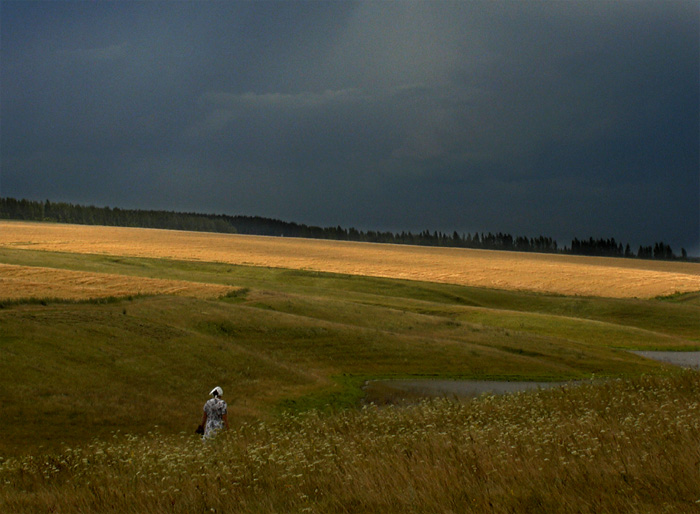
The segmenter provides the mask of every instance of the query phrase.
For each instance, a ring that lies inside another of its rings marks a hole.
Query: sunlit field
[[[64,270],[58,270],[53,268],[22,266],[0,264],[0,283],[2,294],[2,300],[35,299],[49,299],[82,300],[102,298],[160,294],[189,296],[204,298],[215,298],[232,291],[231,287],[213,284],[203,284],[180,280],[169,280],[127,276],[114,274]]]
[[[474,250],[267,237],[128,228],[0,221],[0,247],[97,254],[175,259],[311,270],[368,276],[396,278],[511,290],[520,290],[571,295],[644,298],[700,290],[700,265],[695,263],[653,261]]]
[[[700,265],[405,247],[147,230],[0,222],[0,512],[437,512],[649,512],[698,512],[700,501],[700,374],[638,356],[627,350],[700,350]],[[375,398],[369,405],[362,386],[368,380],[394,378],[570,382],[566,387],[473,399]],[[194,434],[208,390],[222,386],[232,429],[205,446]]]

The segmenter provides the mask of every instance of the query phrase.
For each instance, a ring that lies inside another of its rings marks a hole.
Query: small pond
[[[640,356],[683,367],[696,369],[700,369],[700,351],[635,351],[631,352]]]
[[[367,382],[364,387],[366,401],[380,405],[413,403],[425,398],[442,397],[455,397],[464,398],[477,397],[483,394],[502,394],[555,387],[569,384],[576,385],[576,381],[564,382],[489,381],[479,380],[455,380],[406,379],[402,380],[376,380]],[[689,368],[700,369],[700,351],[682,352],[658,351],[633,351],[637,355],[667,363]]]
[[[443,397],[452,398],[456,397],[463,398],[477,397],[483,394],[503,394],[529,390],[557,387],[567,384],[575,384],[576,382],[491,381],[477,380],[458,380],[404,379],[402,380],[379,380],[369,381],[364,385],[365,401],[378,404],[412,403],[424,398]]]

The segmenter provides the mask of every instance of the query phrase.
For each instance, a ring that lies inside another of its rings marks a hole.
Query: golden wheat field
[[[133,228],[8,221],[0,221],[0,247],[78,253],[204,261],[257,266],[287,268],[436,282],[481,287],[573,295],[627,298],[647,298],[679,292],[700,291],[700,263],[654,261],[461,249],[240,235]],[[0,277],[5,281],[10,274],[23,275],[12,268],[2,267]],[[42,276],[48,288],[53,280],[65,280],[49,274]],[[162,284],[154,287],[171,288],[180,286]]]
[[[221,296],[233,289],[227,286],[174,280],[144,278],[104,273],[81,272],[48,268],[0,264],[0,299],[7,300],[30,298],[56,298],[76,300],[143,295],[165,294],[201,298],[211,298]]]

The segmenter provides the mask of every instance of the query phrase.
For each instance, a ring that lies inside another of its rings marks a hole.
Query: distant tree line
[[[570,247],[559,247],[556,241],[549,237],[526,237],[500,233],[486,233],[460,234],[456,231],[451,234],[426,230],[419,233],[405,232],[398,233],[358,230],[354,228],[330,227],[324,228],[254,216],[237,216],[150,210],[137,210],[77,205],[63,202],[20,200],[9,198],[0,198],[0,219],[6,219],[96,225],[150,228],[240,234],[341,240],[367,242],[531,252],[669,260],[678,259],[688,259],[686,249],[681,249],[681,256],[675,255],[670,246],[660,241],[653,246],[640,246],[635,254],[630,247],[612,239],[601,239],[573,240]]]

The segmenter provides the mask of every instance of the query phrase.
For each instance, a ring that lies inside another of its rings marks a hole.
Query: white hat
[[[223,395],[223,391],[221,387],[217,386],[208,394],[212,395],[221,396]]]

